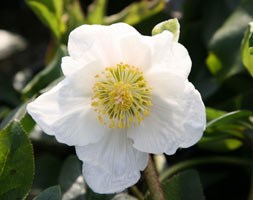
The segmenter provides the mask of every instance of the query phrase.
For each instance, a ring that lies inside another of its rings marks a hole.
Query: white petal
[[[147,70],[150,66],[151,62],[151,50],[149,46],[145,43],[140,35],[130,35],[126,37],[121,39],[120,43],[119,41],[121,51],[122,61],[124,63],[126,63],[133,66],[141,68],[142,72],[143,71]]]
[[[185,83],[186,79],[183,77],[179,75],[167,70],[162,71],[156,70],[158,71],[149,70],[148,72],[144,73],[144,76],[147,81],[149,86],[153,88],[152,92],[156,95],[164,98],[175,99],[181,99],[184,93]]]
[[[128,131],[128,136],[134,140],[134,147],[139,150],[145,152],[158,154],[163,153],[169,154],[174,154],[177,149],[181,147],[186,148],[191,146],[198,142],[202,135],[205,128],[206,121],[205,114],[205,109],[199,93],[194,88],[191,83],[187,82],[184,89],[184,94],[183,98],[175,100],[167,98],[168,99],[162,99],[154,95],[152,100],[153,104],[150,115],[142,122],[139,126],[133,127]]]
[[[75,92],[80,93],[80,95],[84,96],[91,99],[91,98],[93,94],[92,89],[97,80],[96,81],[95,75],[101,73],[104,69],[99,61],[95,61],[88,63],[86,66],[81,68],[74,72],[71,72],[67,77],[71,85],[73,91],[74,88],[75,90]]]
[[[92,58],[98,59],[99,58],[105,67],[114,66],[119,63],[122,62],[120,52],[119,45],[119,41],[123,38],[129,35],[140,35],[133,27],[123,23],[119,23],[108,26],[96,25],[84,25],[77,28],[70,33],[68,45],[68,50],[70,55],[73,59],[79,61],[80,63],[85,62],[88,56],[92,61]]]
[[[83,162],[83,173],[86,181],[93,191],[99,193],[112,193],[119,192],[133,185],[139,180],[140,176],[140,170],[144,170],[147,164],[148,160],[148,154],[139,151],[132,147],[132,142],[126,135],[125,131],[116,129],[112,133],[105,135],[105,137],[97,143],[88,145],[82,147],[76,146],[76,151],[78,156]]]
[[[154,36],[150,37],[146,36],[145,39],[146,43],[149,45],[152,50],[152,69],[153,67],[156,71],[159,70],[168,70],[184,77],[188,77],[191,67],[191,60],[187,51],[184,46],[174,41],[173,40],[173,36],[171,32],[167,31],[163,31],[163,32]]]
[[[62,81],[56,86],[54,88],[38,97],[36,100],[28,104],[27,109],[29,113],[42,129],[46,133],[50,135],[55,135],[56,139],[60,142],[65,143],[69,145],[85,145],[90,143],[94,143],[100,140],[103,136],[109,129],[99,123],[96,112],[92,110],[91,106],[91,102],[90,98],[86,98],[81,90],[74,85],[72,80],[67,78]]]
[[[72,57],[67,56],[65,57],[63,57],[62,60],[61,66],[63,73],[65,76],[70,75],[71,75],[80,69],[85,65],[88,63],[84,63],[84,65],[79,63],[71,58]]]
[[[206,116],[205,107],[202,101],[201,96],[199,93],[189,81],[185,89],[185,98],[183,104],[184,102],[184,115],[185,113],[184,120],[184,127],[185,133],[187,132],[184,137],[184,139],[180,145],[180,147],[185,148],[187,148],[198,142],[199,139],[201,138],[206,126]]]

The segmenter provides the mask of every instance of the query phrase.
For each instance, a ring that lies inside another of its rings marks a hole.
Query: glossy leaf
[[[33,178],[34,172],[34,168],[33,151],[31,143],[24,131],[19,123],[14,121],[6,128],[0,132],[0,149],[1,147],[0,156],[0,181],[1,185],[0,190],[0,200],[17,199],[24,199],[27,195],[31,186]]]
[[[252,22],[250,23],[249,24],[247,30],[246,30],[244,38],[242,42],[241,51],[242,60],[244,65],[251,75],[252,77],[253,75],[253,22]]]
[[[50,187],[46,189],[36,197],[32,200],[59,200],[63,199],[61,197],[61,190],[59,186],[54,186]]]

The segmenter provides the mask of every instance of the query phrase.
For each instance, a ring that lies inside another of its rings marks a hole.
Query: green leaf
[[[175,19],[171,19],[160,23],[155,26],[152,31],[152,35],[155,35],[160,33],[164,31],[165,30],[170,31],[174,36],[174,40],[177,42],[179,38],[180,32],[180,25],[177,18],[173,18]]]
[[[58,180],[59,174],[61,167],[62,163],[60,158],[58,156],[54,156],[50,154],[44,153],[36,156],[35,161],[35,171],[40,173],[36,173],[34,178],[33,187],[36,190],[41,190],[46,188],[52,185],[54,185],[58,184]],[[45,145],[41,145],[39,146],[36,142],[37,146],[44,148],[48,148],[50,147],[45,147]],[[57,149],[54,145],[54,150],[58,150]],[[52,149],[52,144],[51,147]]]
[[[165,193],[166,199],[171,200],[203,200],[205,199],[202,187],[197,171],[193,170],[186,170],[174,176],[168,180],[165,181],[162,185],[162,187]]]
[[[62,42],[63,44],[67,44],[68,38],[69,35],[72,30],[79,26],[83,24],[87,24],[88,23],[87,19],[85,19],[79,0],[65,0],[64,7],[64,17],[66,26],[66,30],[62,37]]]
[[[249,22],[253,20],[253,15],[252,11],[253,9],[253,5],[251,0],[243,0],[237,8],[228,18],[224,23],[215,33],[210,41],[210,50],[220,62],[222,64],[222,68],[216,73],[216,78],[221,82],[230,77],[238,73],[243,70],[243,67],[241,61],[240,51],[240,47],[244,32],[247,27]],[[211,66],[209,61],[209,69],[215,68],[215,66]]]
[[[26,2],[28,5],[35,13],[46,26],[51,30],[54,35],[56,39],[60,40],[61,36],[61,32],[63,28],[63,25],[61,21],[61,18],[63,10],[63,0],[42,0],[44,1],[38,0],[26,0]]]
[[[120,12],[114,15],[108,16],[110,17],[105,18],[105,22],[108,24],[119,22],[124,22],[131,25],[135,25],[146,19],[151,17],[162,11],[165,7],[165,2],[162,0],[158,0],[156,1],[151,1],[153,2],[146,1],[136,2],[131,4]]]
[[[6,128],[0,132],[0,181],[1,185],[0,190],[0,200],[17,199],[24,199],[27,195],[31,186],[33,178],[34,172],[34,168],[33,151],[31,143],[21,126],[18,122],[14,121]]]
[[[176,175],[169,180],[164,182],[163,184],[163,188],[165,192],[166,199],[175,200],[196,200],[196,199],[200,200],[204,200],[205,198],[203,192],[202,186],[197,171],[193,170],[187,170]]]
[[[25,104],[22,104],[10,112],[6,117],[1,123],[0,125],[0,129],[2,129],[8,126],[11,122],[15,120],[20,122],[24,130],[27,134],[31,132],[35,125],[35,123],[28,113],[27,113],[26,109],[27,103],[23,103]]]
[[[63,195],[63,199],[66,199],[85,200],[86,186],[82,173],[82,167],[81,163],[77,158],[76,156],[69,156],[64,162],[60,173],[59,180],[59,185],[61,186]]]
[[[253,22],[249,23],[248,27],[245,33],[245,35],[242,41],[241,50],[242,61],[247,70],[250,72],[251,76],[253,76],[253,51],[252,53],[253,47]]]
[[[218,57],[213,53],[211,51],[208,56],[206,61],[208,68],[213,75],[214,75],[218,74],[221,69],[222,71],[222,64]]]
[[[0,121],[1,121],[7,116],[10,111],[10,109],[6,106],[0,106]],[[1,128],[1,124],[0,126]]]
[[[198,146],[203,149],[208,150],[214,152],[220,152],[224,153],[229,152],[235,150],[239,148],[243,145],[242,141],[235,138],[229,138],[229,137],[227,134],[226,136],[222,135],[219,137],[220,136],[214,137],[204,137],[198,142]]]
[[[54,186],[50,187],[45,190],[32,200],[59,200],[63,199],[61,197],[61,190],[59,186]]]
[[[253,115],[252,111],[236,111],[224,114],[220,110],[214,114],[218,118],[213,119],[207,123],[207,127],[205,131],[204,135],[198,143],[198,146],[203,149],[215,152],[227,152],[235,150],[241,147],[243,144],[242,140],[244,136],[244,132],[247,128],[247,126],[250,122],[249,117]],[[210,109],[207,113],[210,113]],[[211,111],[214,112],[214,110]]]
[[[238,122],[245,120],[248,120],[251,115],[252,117],[253,113],[250,111],[235,111],[228,113],[213,120],[207,123],[207,128],[211,128],[226,124]]]
[[[204,170],[199,172],[201,182],[203,186],[203,188],[207,188],[213,185],[217,185],[217,183],[218,183],[226,178],[230,175],[229,172],[229,171],[222,169],[224,170],[217,169],[219,170],[208,170],[204,171]]]
[[[104,22],[104,18],[106,14],[107,2],[107,0],[96,0],[89,6],[88,11],[88,22],[91,24],[103,24]]]
[[[22,92],[23,96],[24,99],[29,98],[36,94],[47,86],[53,81],[62,76],[61,65],[61,61],[63,56],[67,55],[67,51],[65,46],[61,46],[56,53],[56,54],[53,59],[46,68],[37,74],[25,87]]]
[[[215,119],[216,118],[221,117],[221,116],[226,114],[226,112],[221,110],[214,109],[209,107],[206,107],[206,114],[207,120],[208,122]]]

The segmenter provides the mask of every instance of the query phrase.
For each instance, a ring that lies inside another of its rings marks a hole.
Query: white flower
[[[160,154],[165,153],[169,155],[174,154],[178,148],[186,148],[195,144],[201,137],[206,123],[204,106],[199,93],[187,79],[191,66],[191,60],[186,49],[181,44],[174,42],[172,33],[165,31],[153,37],[140,35],[133,27],[119,22],[110,26],[92,25],[83,25],[72,31],[69,37],[68,48],[69,56],[62,59],[62,69],[65,76],[64,80],[48,92],[41,95],[33,102],[28,105],[27,110],[45,133],[55,136],[58,141],[70,145],[75,145],[78,157],[83,161],[83,174],[89,186],[97,193],[111,193],[118,192],[136,183],[140,177],[140,171],[145,169],[148,161],[148,153]]]

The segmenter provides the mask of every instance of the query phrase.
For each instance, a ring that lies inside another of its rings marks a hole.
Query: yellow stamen
[[[145,117],[149,115],[152,104],[152,88],[147,86],[147,82],[139,68],[134,67],[127,64],[120,63],[115,67],[108,67],[103,71],[95,76],[97,81],[93,87],[93,96],[91,105],[96,108],[94,109],[98,114],[98,118],[101,124],[107,125],[111,128],[127,128],[133,125],[137,125],[141,123]]]

